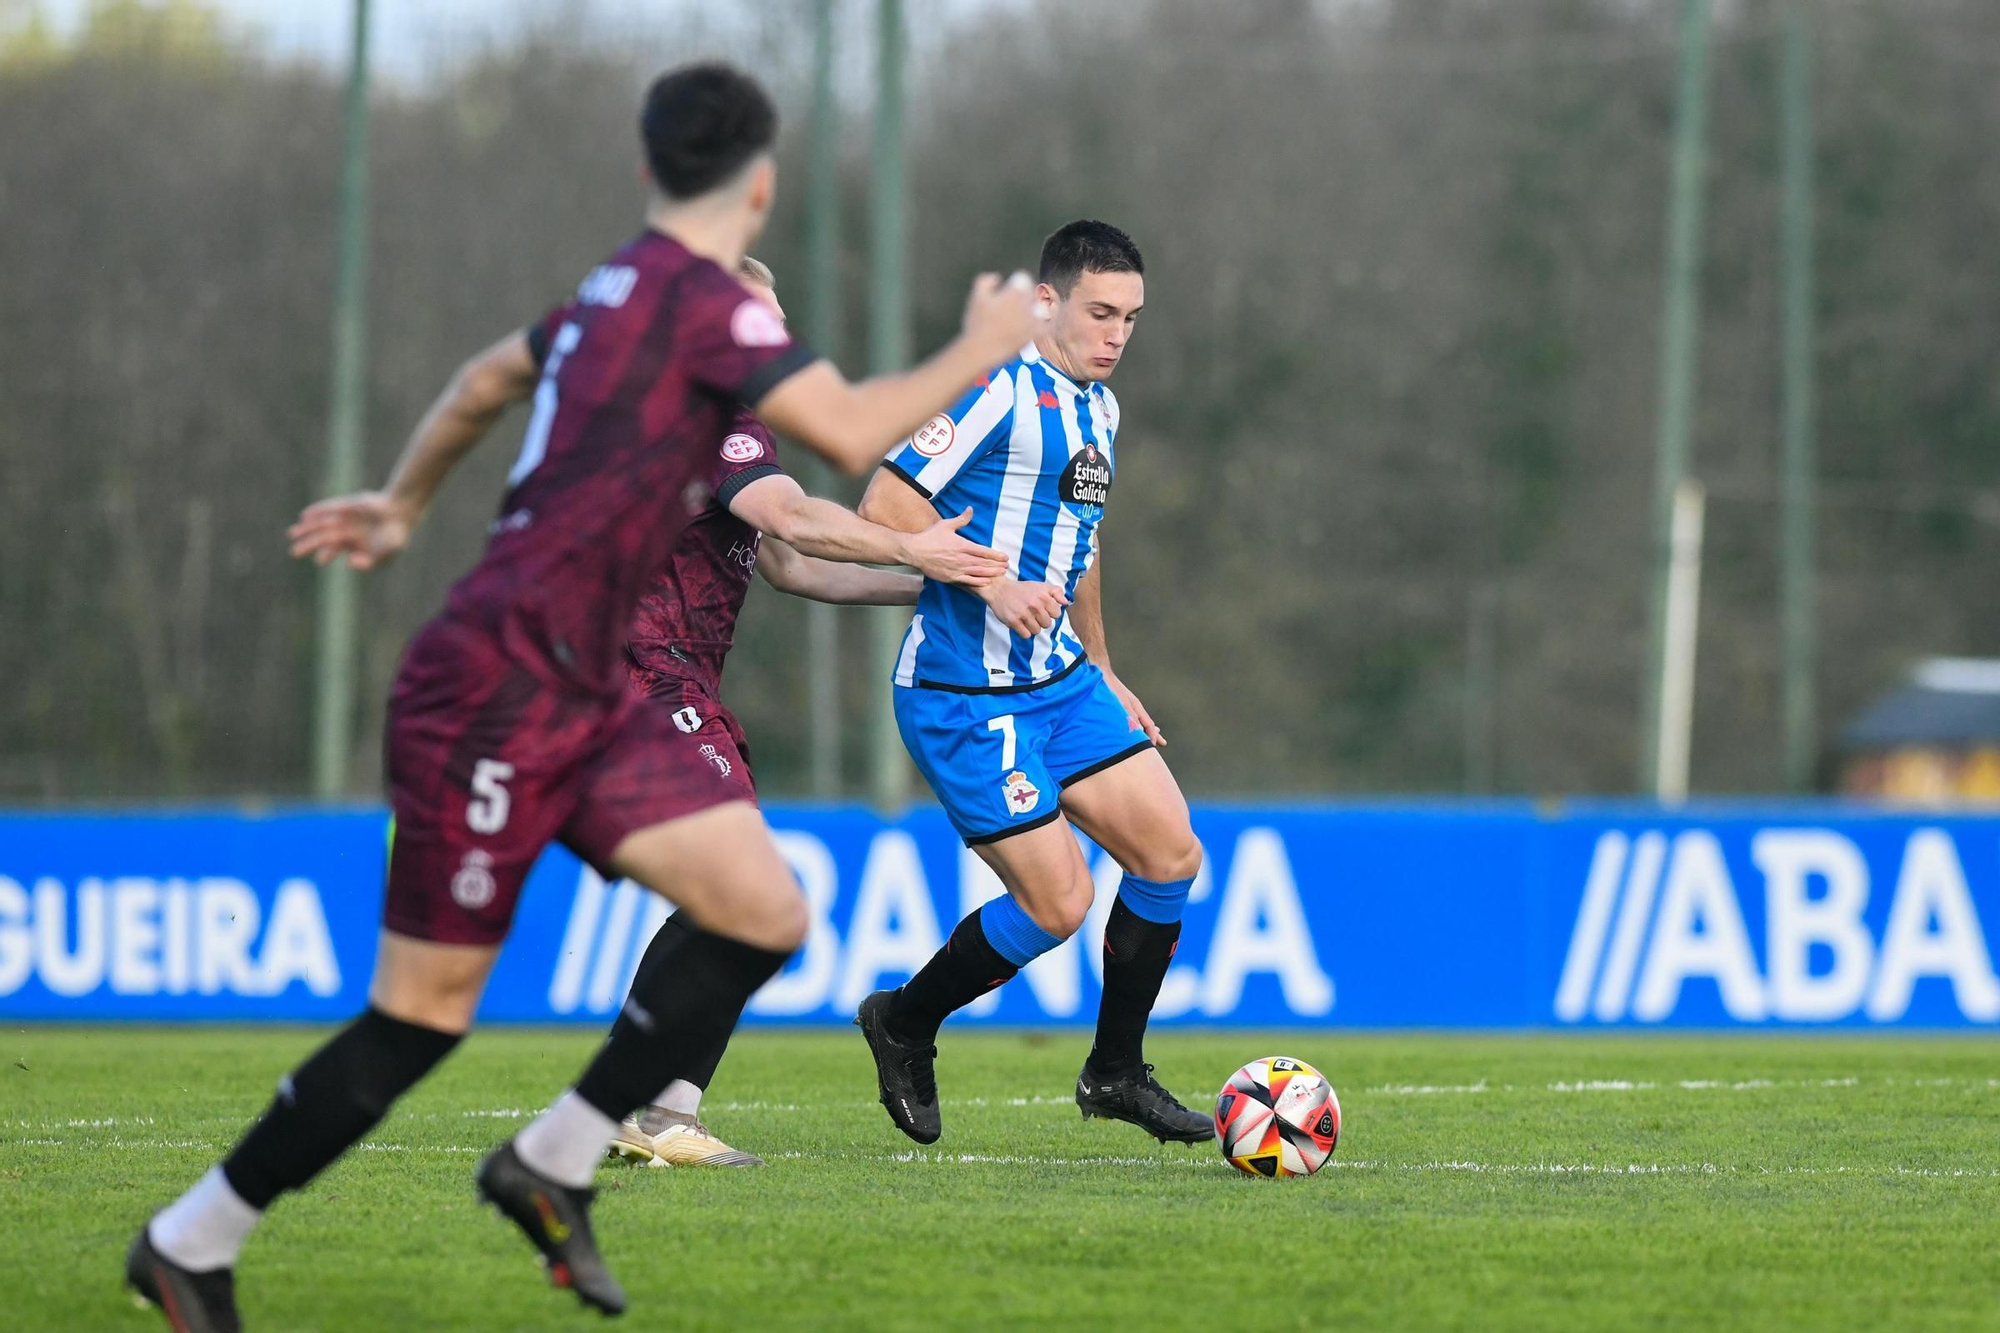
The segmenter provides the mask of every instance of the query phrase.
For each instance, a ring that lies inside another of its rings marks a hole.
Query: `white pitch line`
[[[1494,1084],[1483,1080],[1468,1084],[1440,1085],[1388,1084],[1372,1086],[1350,1094],[1351,1098],[1557,1093],[1562,1095],[1670,1092],[1750,1092],[1901,1087],[2000,1090],[2000,1078],[1865,1079],[1849,1076],[1813,1079],[1773,1079],[1719,1080],[1709,1079],[1651,1080],[1602,1079],[1554,1082],[1541,1085]],[[847,1100],[806,1104],[757,1100],[710,1102],[703,1108],[710,1113],[778,1113],[789,1114],[867,1110],[876,1107],[875,1101]],[[14,1119],[0,1124],[8,1129],[45,1133],[61,1130],[154,1127],[158,1122],[154,1116],[131,1117]],[[947,1098],[941,1104],[952,1108],[1008,1108],[1071,1107],[1072,1097],[1035,1094],[1026,1096]],[[410,1113],[407,1118],[427,1121],[477,1119],[516,1121],[540,1115],[541,1108],[502,1107]]]
[[[1686,1079],[1664,1081],[1613,1079],[1559,1081],[1535,1087],[1480,1082],[1468,1085],[1379,1085],[1362,1090],[1365,1096],[1465,1095],[1498,1092],[1548,1092],[1562,1094],[1648,1092],[1663,1090],[1694,1091],[1762,1091],[1778,1089],[1840,1089],[1901,1086],[1928,1087],[1959,1087],[1976,1090],[2000,1089],[2000,1079],[1950,1078],[1914,1080],[1882,1079],[1870,1080],[1849,1076],[1835,1078],[1803,1079],[1758,1078],[1741,1080]]]
[[[1597,1176],[1624,1178],[1691,1175],[1740,1178],[1776,1176],[2000,1180],[2000,1167],[1916,1167],[1890,1163],[1831,1167],[1731,1165],[1706,1162],[1602,1163],[1580,1162],[1499,1163],[1464,1160],[1403,1162],[1335,1157],[1327,1167],[1348,1172],[1488,1174],[1506,1176]],[[768,1154],[770,1160],[806,1162],[862,1162],[893,1166],[995,1165],[1074,1168],[1129,1168],[1222,1171],[1229,1169],[1219,1159],[1202,1152],[1176,1156],[1147,1157],[1112,1155],[1070,1157],[1041,1154],[999,1154],[911,1150],[885,1153],[788,1151]],[[471,1156],[484,1151],[478,1147],[365,1141],[357,1147],[363,1151]],[[197,1140],[126,1140],[92,1140],[83,1146],[127,1148],[137,1150],[188,1149],[218,1150],[221,1142]],[[63,1147],[69,1142],[58,1137],[11,1140],[12,1146]]]

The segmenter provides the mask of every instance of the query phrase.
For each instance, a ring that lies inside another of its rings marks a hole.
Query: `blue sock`
[[[980,912],[980,925],[986,939],[1000,956],[1018,969],[1062,942],[1034,922],[1010,895],[1004,894],[984,904]]]
[[[1156,924],[1172,924],[1180,921],[1194,878],[1168,882],[1149,881],[1127,873],[1121,881],[1118,896],[1136,916]]]

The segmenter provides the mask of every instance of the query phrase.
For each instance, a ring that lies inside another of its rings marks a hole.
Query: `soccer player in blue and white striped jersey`
[[[1100,607],[1100,528],[1116,472],[1117,401],[1105,383],[1123,356],[1144,299],[1143,259],[1128,235],[1107,223],[1078,220],[1050,235],[1041,252],[1039,296],[1049,319],[1036,339],[891,454],[864,497],[861,514],[883,526],[914,532],[970,510],[962,536],[1006,555],[1012,576],[976,590],[926,582],[893,677],[895,709],[904,742],[963,839],[994,869],[1007,892],[960,921],[946,944],[904,987],[867,996],[856,1016],[876,1061],[881,1099],[900,1130],[922,1143],[941,1135],[934,1067],[936,1033],[945,1016],[998,986],[1083,925],[1095,889],[1072,823],[1111,854],[1125,873],[1105,927],[1102,1000],[1095,1042],[1077,1082],[1082,1113],[1131,1122],[1164,1141],[1200,1142],[1214,1137],[1209,1116],[1182,1106],[1154,1078],[1143,1057],[1143,1033],[1180,933],[1181,912],[1202,857],[1183,797],[1157,748],[1164,741],[1141,703],[1112,670]]]

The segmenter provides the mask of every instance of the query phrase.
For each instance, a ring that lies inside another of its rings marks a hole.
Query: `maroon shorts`
[[[440,943],[497,944],[506,937],[525,877],[545,845],[558,840],[605,874],[614,848],[632,832],[755,795],[732,730],[678,727],[673,710],[628,693],[612,701],[554,688],[510,660],[484,631],[439,618],[413,639],[391,693],[385,750],[394,826],[384,923],[397,934]]]
[[[747,737],[735,716],[718,700],[714,686],[709,682],[646,671],[634,671],[630,677],[631,692],[643,709],[663,714],[679,733],[695,737],[698,751],[708,763],[717,765],[726,777],[741,783],[748,798],[755,802],[756,792]]]

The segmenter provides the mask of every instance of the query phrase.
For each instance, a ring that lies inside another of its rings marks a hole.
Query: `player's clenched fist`
[[[321,567],[343,558],[356,570],[369,570],[394,557],[407,543],[415,520],[405,507],[385,492],[374,491],[327,499],[308,506],[287,532],[293,558],[311,557]]]
[[[1070,601],[1061,588],[1049,583],[1002,580],[979,590],[979,594],[987,603],[998,619],[1019,637],[1030,638],[1053,625]]]
[[[922,531],[911,535],[902,543],[903,563],[935,581],[982,588],[1005,576],[1008,570],[1007,558],[997,550],[971,542],[956,534],[971,519],[974,511],[969,507],[954,518],[941,520]]]
[[[962,327],[965,336],[985,349],[990,359],[997,362],[1013,356],[1034,337],[1042,322],[1035,298],[1035,286],[1025,273],[1017,272],[1004,281],[996,274],[981,274],[974,282],[965,310]]]

